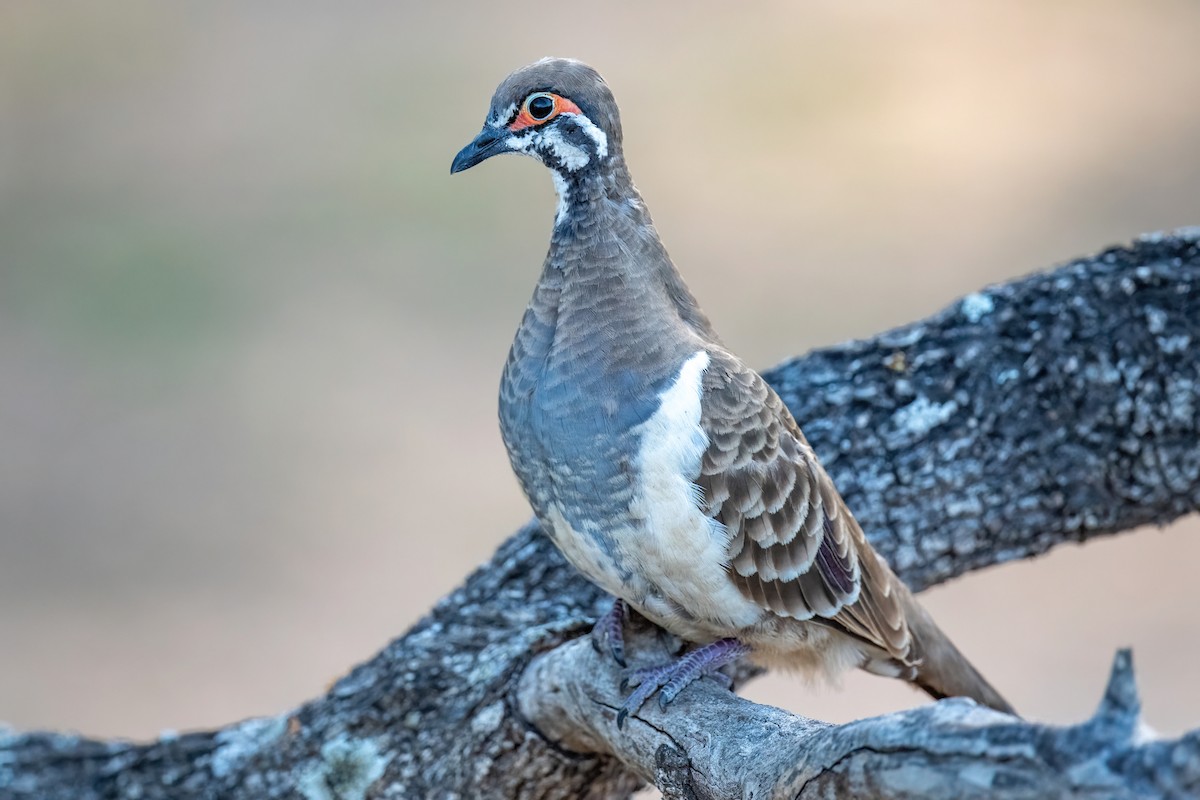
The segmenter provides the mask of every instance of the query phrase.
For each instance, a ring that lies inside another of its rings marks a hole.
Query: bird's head
[[[568,59],[546,58],[513,72],[501,83],[494,94],[482,132],[456,155],[451,166],[451,174],[468,169],[495,155],[508,152],[523,153],[536,158],[564,179],[600,170],[620,156],[621,130],[617,107],[611,92],[599,74],[585,63]]]

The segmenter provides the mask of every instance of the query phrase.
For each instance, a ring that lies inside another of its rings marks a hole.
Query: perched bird
[[[618,600],[595,632],[623,665],[622,627],[629,608],[699,648],[668,664],[635,672],[619,722],[657,692],[664,705],[689,683],[748,653],[763,663],[830,675],[854,667],[912,682],[934,697],[965,696],[1003,712],[1013,710],[952,644],[867,540],[784,403],[763,379],[724,346],[668,256],[627,168],[616,101],[599,73],[579,61],[547,58],[513,72],[496,89],[483,130],[452,161],[454,174],[501,153],[524,153],[550,168],[559,197],[548,255],[503,369],[499,411],[502,434],[513,468],[542,526],[570,563]]]

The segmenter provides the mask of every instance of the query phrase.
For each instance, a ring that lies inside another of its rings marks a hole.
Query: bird
[[[505,152],[531,156],[550,169],[558,199],[548,253],[503,368],[499,397],[500,429],[514,472],[544,531],[574,568],[615,598],[612,609],[596,623],[592,639],[626,667],[623,629],[632,610],[695,647],[667,663],[630,671],[625,686],[634,688],[618,711],[618,727],[656,693],[665,707],[689,684],[748,655],[755,663],[833,678],[854,667],[909,682],[935,698],[963,696],[1003,713],[1016,713],[950,641],[868,540],[785,404],[764,379],[725,346],[669,256],[626,164],[618,106],[607,83],[595,69],[576,59],[545,58],[512,72],[494,92],[482,131],[452,159],[452,175]]]

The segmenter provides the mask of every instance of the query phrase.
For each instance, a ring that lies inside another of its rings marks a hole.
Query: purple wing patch
[[[833,533],[831,520],[825,515],[824,522],[824,529],[825,533],[818,551],[816,561],[817,566],[825,582],[841,596],[847,596],[853,592],[855,585],[851,555],[849,551],[844,555],[835,550],[835,538]]]

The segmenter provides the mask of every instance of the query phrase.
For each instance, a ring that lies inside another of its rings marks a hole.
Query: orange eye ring
[[[562,113],[581,113],[577,105],[568,99],[549,92],[536,92],[529,95],[522,104],[521,109],[514,121],[508,126],[508,130],[514,132],[547,123]]]

